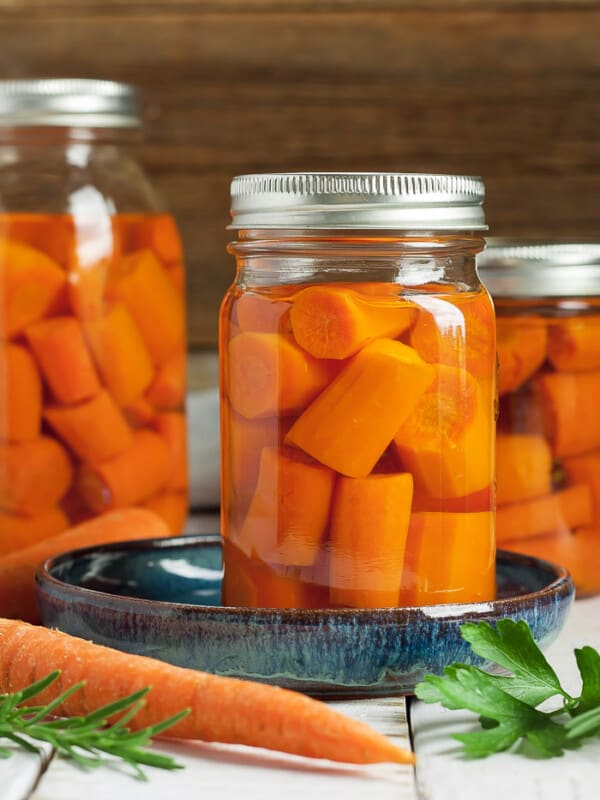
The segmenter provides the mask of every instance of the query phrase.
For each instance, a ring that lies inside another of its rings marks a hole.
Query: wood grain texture
[[[0,74],[4,77],[69,75],[102,77],[135,82],[144,91],[147,137],[138,154],[178,219],[188,255],[190,340],[193,346],[214,346],[218,302],[233,274],[233,260],[225,253],[229,179],[234,175],[251,171],[318,169],[436,171],[484,175],[487,188],[486,211],[493,234],[599,239],[600,169],[600,2],[563,0],[427,2],[346,0],[277,2],[273,0],[170,0],[159,3],[136,0],[0,0]]]

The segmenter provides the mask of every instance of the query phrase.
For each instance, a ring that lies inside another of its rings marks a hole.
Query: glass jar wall
[[[493,295],[496,307],[499,369],[499,411],[497,445],[497,534],[499,547],[536,556],[564,565],[572,572],[579,596],[600,591],[600,307],[600,245],[520,245],[507,243],[490,247],[480,258],[480,274]]]
[[[165,518],[174,533],[181,531],[187,510],[186,423],[184,409],[186,349],[183,264],[180,240],[173,218],[164,211],[144,173],[126,151],[128,131],[139,126],[136,92],[130,87],[102,81],[0,81],[0,449],[0,550],[6,552],[30,544],[87,518],[119,507],[147,506]]]
[[[495,590],[493,516],[494,316],[490,298],[475,276],[475,254],[483,247],[482,183],[442,175],[300,175],[238,177],[232,186],[237,276],[222,305],[220,339],[222,375],[222,526],[224,541],[224,602],[229,605],[288,607],[383,607],[491,599]]]

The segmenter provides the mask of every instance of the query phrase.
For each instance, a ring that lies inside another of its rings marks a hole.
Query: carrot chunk
[[[600,316],[596,315],[574,317],[558,321],[549,327],[548,357],[553,366],[560,371],[575,372],[600,370]]]
[[[67,275],[69,303],[73,312],[81,322],[94,321],[102,318],[106,311],[106,302],[105,295],[108,283],[111,263],[109,259],[101,259],[88,264],[82,264],[77,260],[71,264]]]
[[[360,479],[340,478],[336,487],[333,507],[330,540],[330,602],[334,605],[369,608],[398,606],[403,571],[405,548],[411,512],[413,482],[411,474],[379,474]]]
[[[302,409],[327,385],[331,378],[331,371],[327,363],[314,358],[307,354],[290,339],[275,333],[264,333],[242,332],[229,342],[228,372],[226,379],[229,400],[234,409],[245,417],[251,419],[278,414],[290,414]]]
[[[181,262],[183,258],[183,251],[180,237],[173,216],[166,214],[142,216],[138,223],[131,228],[130,245],[137,249],[149,248],[163,264],[170,265]]]
[[[41,370],[57,401],[66,404],[74,404],[92,397],[100,391],[101,385],[93,362],[85,342],[81,325],[74,317],[62,316],[44,320],[27,327],[25,334]]]
[[[453,296],[452,300],[424,295],[412,296],[412,300],[420,308],[420,312],[410,334],[410,343],[427,362],[464,368],[477,377],[486,377],[492,374],[495,360],[495,323],[493,306],[487,292],[465,297]]]
[[[598,399],[600,395],[600,371],[585,373],[571,373],[561,372],[539,374],[535,380],[535,385],[540,397],[546,431],[551,443],[554,456],[558,458],[577,455],[600,447],[600,415],[598,411]]]
[[[493,434],[491,422],[493,412],[491,398],[485,399],[486,394],[470,373],[463,369],[440,364],[434,366],[435,379],[420,399],[416,407],[395,434],[394,443],[404,468],[413,474],[417,490],[438,498],[450,498],[466,496],[486,488],[492,482],[493,470],[492,456],[493,448]]]
[[[406,550],[406,565],[404,570],[402,599],[412,605],[422,605],[443,603],[486,601],[495,598],[495,548],[493,530],[493,514],[489,512],[463,513],[418,512],[412,514]]]
[[[407,330],[417,317],[417,309],[411,303],[398,299],[381,299],[361,294],[350,289],[333,286],[312,286],[301,291],[294,299],[290,314],[293,335],[300,346],[316,358],[344,359],[355,354],[369,342],[378,337],[395,338]]]
[[[322,463],[349,477],[366,477],[372,470],[402,424],[414,411],[436,374],[435,368],[423,361],[413,348],[391,339],[379,339],[364,347],[345,367],[336,378],[298,418],[287,435],[286,442],[300,448]]]
[[[591,491],[587,484],[578,484],[546,496],[527,501],[499,507],[496,513],[496,531],[499,544],[533,537],[555,532],[570,531],[582,526],[590,525],[593,519],[593,511]]]
[[[172,534],[177,535],[182,533],[188,516],[189,503],[187,493],[182,491],[178,492],[162,492],[152,496],[144,502],[143,506],[152,511],[164,520]]]
[[[0,508],[8,511],[33,515],[56,505],[67,491],[73,476],[73,469],[67,451],[55,440],[45,436],[41,436],[33,440],[12,444],[0,443]]]
[[[53,506],[37,514],[30,516],[0,513],[0,557],[33,545],[42,540],[59,533],[69,527],[69,520],[64,511],[59,506]]]
[[[0,281],[1,295],[0,332],[3,338],[9,338],[21,333],[26,326],[40,319],[60,305],[66,289],[66,277],[64,271],[55,261],[39,250],[22,243],[8,239],[0,239]]]
[[[253,292],[245,292],[234,300],[233,311],[235,320],[241,331],[272,333],[278,332],[287,334],[291,333],[290,313],[291,303],[280,299],[267,297]]]
[[[539,436],[499,433],[496,438],[496,471],[497,493],[496,497],[498,505],[515,503],[550,494],[551,490],[552,455],[550,447],[544,438]]]
[[[150,250],[142,250],[124,257],[120,265],[120,276],[111,288],[111,296],[119,300],[124,304],[134,320],[155,365],[162,365],[178,352],[183,352],[185,345],[185,322],[183,301],[162,265]]]
[[[137,399],[150,385],[154,376],[154,369],[150,357],[138,330],[129,313],[123,305],[116,305],[100,320],[90,322],[85,327],[85,332],[100,372],[107,387],[120,406],[127,406]]]
[[[97,513],[135,505],[146,500],[164,487],[168,478],[170,465],[170,455],[168,447],[163,438],[154,432],[142,429],[133,433],[133,443],[129,448],[115,457],[99,464],[82,463],[77,480],[78,490],[89,508]]]
[[[310,464],[280,452],[274,448],[263,448],[261,455],[256,490],[239,534],[237,545],[249,555],[254,554],[264,561],[285,565],[310,565],[314,562],[326,530],[335,476],[332,471],[320,465]]]
[[[548,335],[545,321],[541,318],[500,318],[496,320],[497,332],[498,374],[498,392],[502,394],[515,391],[535,373],[543,363],[546,357]]]
[[[165,412],[156,416],[153,422],[154,429],[164,438],[169,450],[169,468],[167,481],[164,485],[165,489],[176,490],[185,490],[189,484],[189,476],[187,452],[187,428],[185,415],[178,412]]]
[[[44,412],[44,418],[66,445],[82,459],[93,464],[104,461],[117,455],[132,445],[133,434],[120,409],[108,392],[102,390],[92,399],[74,406],[63,407],[59,406],[47,407]]]
[[[157,370],[156,375],[146,394],[147,399],[152,405],[161,410],[172,410],[182,408],[184,401],[186,382],[186,355],[184,351],[176,354],[167,361]]]
[[[587,484],[591,492],[593,507],[593,524],[600,528],[600,450],[564,459],[562,464],[569,483],[576,484]]]
[[[2,386],[0,393],[0,439],[19,442],[35,439],[40,434],[42,397],[42,385],[37,366],[27,349],[18,345],[3,343],[0,347],[0,382]]]

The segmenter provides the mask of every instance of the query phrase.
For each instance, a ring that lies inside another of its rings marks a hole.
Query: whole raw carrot
[[[348,718],[325,705],[298,693],[253,682],[215,676],[190,669],[176,667],[148,657],[127,654],[56,631],[12,620],[0,619],[0,692],[13,692],[57,669],[62,671],[59,679],[34,700],[45,704],[76,682],[86,680],[85,691],[73,693],[54,713],[70,716],[82,715],[147,686],[151,686],[145,707],[127,724],[134,729],[153,724],[186,708],[190,709],[188,716],[168,731],[169,737],[248,745],[310,757],[349,763],[413,762],[413,755],[398,747],[365,724]]]
[[[4,557],[0,559],[0,616],[21,619],[33,622],[40,621],[35,599],[34,577],[37,567],[47,559],[57,554],[71,549],[119,541],[171,536],[171,532],[165,522],[156,514],[149,510],[138,508],[129,508],[105,514],[85,522]]]

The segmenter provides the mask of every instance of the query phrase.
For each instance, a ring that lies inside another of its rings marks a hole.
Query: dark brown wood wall
[[[212,0],[0,0],[0,77],[71,75],[132,81],[142,88],[146,104],[147,138],[139,154],[180,223],[188,256],[190,341],[195,348],[215,345],[217,305],[234,271],[226,252],[229,178],[246,171],[314,169],[432,171],[483,175],[487,186],[487,211],[492,234],[600,239],[600,1],[536,0],[383,1],[351,0]]]

